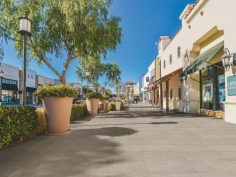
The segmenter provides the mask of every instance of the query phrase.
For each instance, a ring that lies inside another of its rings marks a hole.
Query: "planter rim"
[[[72,97],[62,97],[50,96],[51,97],[47,97],[41,100],[43,100],[49,98],[74,98]]]

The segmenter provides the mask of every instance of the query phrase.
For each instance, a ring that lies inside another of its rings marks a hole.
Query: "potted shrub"
[[[45,86],[40,86],[35,92],[34,94],[40,99],[42,99],[46,118],[47,126],[47,130],[46,134],[49,135],[60,135],[70,133],[69,126],[72,104],[73,97],[77,97],[77,91],[75,88],[62,85],[48,86],[50,85],[43,85]]]
[[[121,109],[122,102],[120,101],[115,101],[115,107],[116,111],[120,111]]]
[[[102,95],[102,99],[99,100],[99,104],[102,104],[103,106],[103,111],[105,111],[107,106],[107,101],[110,97],[107,95]]]
[[[90,115],[94,116],[98,115],[98,108],[99,100],[103,98],[101,93],[95,92],[91,92],[93,93],[88,93],[84,95],[83,94],[83,98],[86,98],[87,109]]]

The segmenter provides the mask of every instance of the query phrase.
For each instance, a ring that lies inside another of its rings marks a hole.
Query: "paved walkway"
[[[164,114],[157,109],[151,108],[130,108],[130,110],[105,113],[94,118],[71,123],[72,134],[61,136],[47,136],[41,135],[27,140],[23,142],[0,151],[0,177],[10,176],[35,177],[39,176],[46,177],[236,177],[236,125],[225,123],[224,120],[203,117],[177,113]]]

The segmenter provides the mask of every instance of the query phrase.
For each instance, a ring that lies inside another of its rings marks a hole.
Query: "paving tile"
[[[192,145],[180,144],[176,144],[178,145],[173,145],[175,149],[176,148],[179,152],[197,152],[206,151],[204,152],[211,151],[209,152],[213,151],[212,149],[204,145],[200,145],[202,144],[198,145],[198,144],[194,145],[190,144]]]
[[[184,161],[161,161],[149,160],[145,160],[146,171],[147,171],[148,176],[151,175],[159,173],[196,173],[192,166],[190,166],[188,162]]]
[[[159,161],[185,161],[185,158],[178,152],[142,152],[143,157],[144,161],[148,160]]]
[[[196,152],[181,152],[181,154],[187,161],[200,160],[217,160],[221,161],[221,160],[225,161],[223,160],[228,160],[228,159],[224,157],[224,156],[219,153],[215,152],[198,152],[194,151]]]
[[[201,142],[195,139],[191,138],[174,138],[170,137],[172,138],[168,138],[168,141],[173,145],[197,145],[202,144]]]
[[[236,152],[218,152],[221,156],[227,160],[232,161],[236,161]]]
[[[147,138],[145,139],[140,139],[139,142],[140,140],[140,145],[171,145],[171,143],[166,139],[161,138],[163,139],[151,139]]]
[[[198,173],[236,173],[236,164],[231,163],[233,162],[227,161],[209,160],[202,160],[198,161],[188,161],[192,166]]]
[[[200,173],[200,175],[199,173],[200,177],[235,177],[236,175],[236,173]]]
[[[121,161],[143,161],[143,158],[142,153],[138,152],[140,151],[135,152],[134,150],[134,152],[130,151],[123,151],[115,154],[115,153],[107,151],[108,152],[105,152],[103,157],[101,158],[100,163],[106,163],[110,161],[110,162]]]
[[[230,139],[221,138],[213,139],[208,138],[206,139],[195,139],[198,141],[202,143],[202,144],[209,145],[236,145],[236,139],[235,141]]]
[[[153,174],[150,174],[147,176],[149,177],[200,177],[198,173],[159,173],[155,174],[151,175]]]
[[[145,174],[131,174],[121,173],[113,174],[109,174],[99,173],[101,174],[96,173],[94,177],[147,177],[147,175]]]
[[[169,152],[175,152],[177,151],[174,147],[173,145],[141,145],[141,148],[143,152],[146,151],[154,151]]]
[[[129,151],[134,152],[141,152],[141,150],[140,145],[121,145],[119,146],[108,146],[106,147],[106,151],[114,152],[114,151],[118,152],[122,152],[124,151],[131,152]]]
[[[236,152],[236,145],[207,145],[208,147],[215,151],[221,151],[230,152],[231,151]]]
[[[99,165],[99,167],[97,169],[96,174],[116,175],[118,174],[135,175],[146,175],[146,171],[145,169],[144,162],[142,161],[122,161],[120,162],[119,162],[112,164],[111,163],[106,165]]]

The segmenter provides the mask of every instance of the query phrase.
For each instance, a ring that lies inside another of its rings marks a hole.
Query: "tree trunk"
[[[66,79],[65,75],[61,78],[60,82],[61,80],[61,84],[65,86],[66,84]]]

